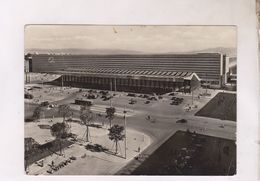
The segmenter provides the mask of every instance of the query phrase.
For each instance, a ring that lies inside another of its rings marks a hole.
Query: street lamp
[[[126,158],[126,145],[127,147],[126,138],[126,115],[127,111],[125,109],[125,105],[124,108],[124,112],[123,110],[124,116],[124,122],[125,136],[125,160]]]

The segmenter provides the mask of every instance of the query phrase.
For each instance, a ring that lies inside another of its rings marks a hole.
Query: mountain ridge
[[[88,54],[98,54],[102,55],[109,54],[181,54],[203,53],[219,53],[226,54],[231,57],[236,57],[236,49],[234,48],[216,47],[218,48],[212,48],[195,51],[179,52],[174,52],[158,53],[152,52],[152,53],[136,51],[134,50],[112,49],[78,49],[74,48],[70,49],[27,49],[25,50],[25,54],[29,53],[33,53],[31,54],[38,52],[36,53],[40,54],[57,53],[81,55]]]

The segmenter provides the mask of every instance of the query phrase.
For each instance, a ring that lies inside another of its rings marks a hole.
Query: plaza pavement
[[[106,175],[113,174],[128,163],[132,159],[139,154],[138,147],[140,147],[140,152],[141,152],[150,145],[153,140],[147,135],[131,129],[127,129],[127,154],[125,159],[124,141],[119,141],[119,147],[118,154],[114,156],[115,148],[115,144],[108,137],[108,130],[105,128],[99,128],[89,127],[90,133],[90,142],[86,142],[84,132],[85,134],[86,127],[77,123],[69,123],[71,127],[71,133],[78,134],[78,141],[69,147],[63,150],[64,157],[57,154],[53,154],[43,159],[44,166],[42,168],[35,163],[29,166],[29,170],[28,174],[33,175],[37,175],[48,174],[47,172],[50,168],[51,162],[54,161],[54,164],[57,165],[72,156],[74,156],[78,159],[57,171],[52,174],[61,175]],[[49,129],[40,129],[38,125],[42,124],[46,124],[51,125],[57,122],[62,122],[62,118],[56,118],[51,121],[48,119],[42,119],[37,122],[25,123],[25,137],[32,137],[41,144],[48,142],[54,139],[54,137],[52,137]],[[84,147],[88,144],[99,144],[108,149],[110,152],[91,152]]]

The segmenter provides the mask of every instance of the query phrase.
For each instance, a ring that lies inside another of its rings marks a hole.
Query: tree
[[[73,115],[73,111],[72,113],[70,106],[66,104],[62,105],[59,105],[58,110],[59,114],[63,117],[63,123],[65,120],[65,118]]]
[[[68,134],[68,131],[69,127],[67,123],[63,122],[61,123],[56,123],[52,125],[50,129],[51,133],[52,137],[53,135],[58,141],[59,139],[60,147],[60,154],[62,154],[62,140],[66,138],[67,138]]]
[[[98,119],[101,120],[102,124],[103,127],[104,125],[104,117],[103,119],[102,114],[98,113],[100,114],[97,114]]]
[[[92,112],[91,111],[89,106],[85,105],[86,106],[81,106],[80,111],[80,119],[82,122],[86,127],[86,142],[90,141],[89,140],[89,136],[90,134],[89,131],[89,124],[94,118],[94,116]]]
[[[118,142],[124,139],[125,137],[124,133],[123,135],[124,129],[124,127],[123,126],[115,125],[110,128],[109,129],[109,133],[108,135],[110,140],[114,141],[116,145],[116,149],[115,153],[117,154],[118,148]]]
[[[41,116],[43,112],[42,108],[39,106],[37,107],[36,107],[33,113],[33,117],[32,115],[33,119],[40,119]]]
[[[113,107],[108,107],[110,108],[106,108],[106,115],[107,113],[106,118],[108,118],[110,124],[110,128],[111,128],[112,120],[114,119],[114,115],[116,111],[117,110]]]
[[[33,154],[36,149],[38,149],[39,145],[33,138],[29,137],[28,137],[24,139],[24,147],[25,145],[24,151],[25,155],[24,153],[25,163],[24,161],[25,167],[25,171],[27,171],[29,164],[30,160],[30,156],[31,158]]]

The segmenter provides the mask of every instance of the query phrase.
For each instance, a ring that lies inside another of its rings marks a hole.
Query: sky
[[[25,50],[34,49],[91,49],[116,49],[141,52],[146,53],[158,53],[181,52],[189,52],[219,47],[226,48],[236,48],[236,26],[106,26],[60,25],[27,25],[25,28]]]

